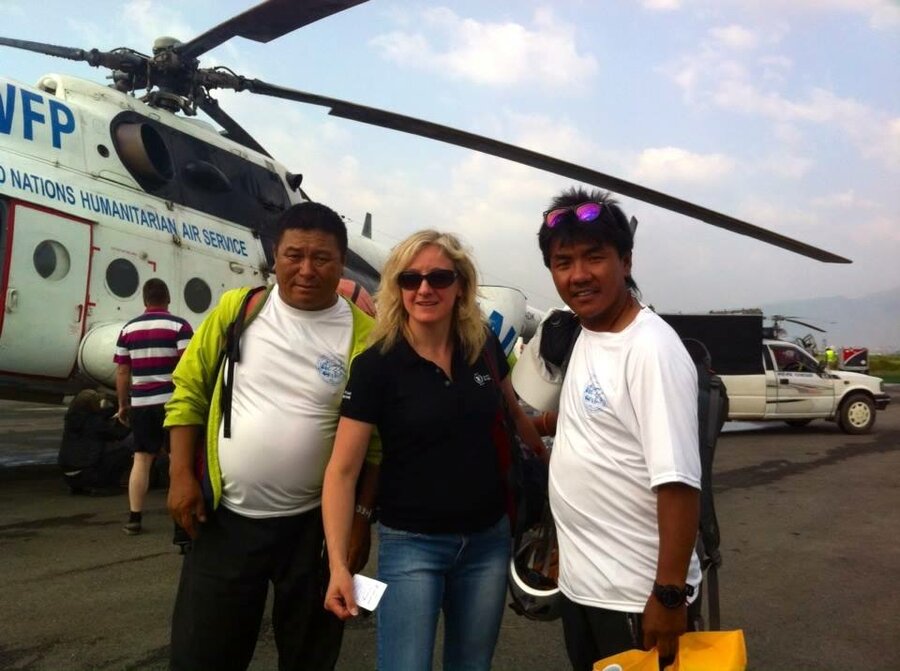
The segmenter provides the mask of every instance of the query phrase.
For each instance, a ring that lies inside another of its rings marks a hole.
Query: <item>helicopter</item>
[[[114,343],[123,323],[142,311],[139,288],[149,276],[164,279],[172,291],[172,310],[198,325],[226,289],[267,282],[272,262],[272,225],[286,207],[309,198],[301,186],[303,177],[275,158],[217,103],[213,91],[232,90],[325,107],[331,115],[398,131],[488,154],[631,197],[823,262],[846,263],[849,259],[716,211],[583,166],[469,132],[396,113],[245,77],[224,66],[201,67],[200,57],[236,36],[264,43],[359,4],[366,0],[267,0],[186,41],[163,36],[155,41],[149,55],[127,47],[104,51],[0,37],[0,45],[75,61],[111,71],[112,86],[67,75],[47,74],[33,86],[0,75],[0,282],[0,397],[22,400],[59,401],[84,385],[112,385]],[[481,286],[481,308],[509,352],[518,336],[529,337],[542,316],[515,286]],[[359,234],[351,232],[345,276],[374,291],[388,250],[372,241],[370,224]],[[202,110],[215,124],[197,119]]]

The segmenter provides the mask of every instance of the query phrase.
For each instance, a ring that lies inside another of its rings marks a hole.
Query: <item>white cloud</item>
[[[123,25],[132,34],[137,36],[136,43],[141,45],[141,50],[146,49],[148,52],[154,40],[161,36],[170,36],[182,40],[189,40],[199,32],[184,21],[179,10],[163,4],[154,0],[132,0],[123,5],[120,10]]]
[[[806,175],[813,166],[813,161],[808,158],[800,156],[788,154],[779,154],[763,160],[759,165],[758,169],[768,174],[790,179],[798,179]]]
[[[801,127],[812,126],[831,129],[842,135],[855,145],[862,156],[878,161],[891,170],[900,169],[900,120],[850,97],[843,97],[828,89],[810,86],[804,93],[788,96],[781,91],[789,84],[786,74],[792,70],[793,62],[779,54],[770,54],[754,60],[742,61],[734,58],[734,49],[724,50],[721,43],[707,42],[693,52],[662,68],[680,89],[687,103],[718,108],[767,119],[773,122],[772,132],[777,137],[798,137]]]
[[[580,54],[576,47],[576,26],[558,21],[548,8],[535,11],[532,28],[515,22],[493,23],[460,17],[451,10],[443,7],[422,11],[418,32],[396,31],[378,36],[369,42],[386,58],[399,64],[489,86],[509,86],[525,82],[564,87],[576,80],[582,81],[597,71],[597,62],[592,56]]]
[[[817,208],[821,208],[826,216],[832,215],[835,209],[840,209],[859,208],[868,210],[875,209],[877,206],[875,202],[860,197],[853,188],[840,192],[835,193],[811,199],[811,205]]]
[[[184,20],[180,11],[155,0],[132,0],[116,7],[117,15],[117,23],[122,29],[114,35],[94,20],[81,18],[76,12],[65,19],[68,27],[75,37],[73,41],[83,43],[91,47],[105,49],[127,44],[141,52],[150,54],[154,39],[163,36],[170,36],[182,40],[190,39],[200,33]]]
[[[715,40],[724,46],[732,49],[743,50],[747,50],[754,49],[758,44],[758,39],[756,34],[752,31],[742,26],[735,24],[712,28],[709,32]]]
[[[653,11],[672,11],[680,9],[682,5],[682,0],[641,0],[641,3],[644,8]]]
[[[719,181],[733,171],[735,164],[734,160],[723,154],[699,154],[675,147],[662,147],[660,148],[648,148],[641,152],[637,159],[633,173],[638,181],[646,181],[655,184],[673,182],[703,184]]]
[[[763,56],[757,61],[761,70],[761,79],[768,85],[779,86],[783,85],[787,82],[787,78],[793,69],[793,61],[787,57],[782,55]]]

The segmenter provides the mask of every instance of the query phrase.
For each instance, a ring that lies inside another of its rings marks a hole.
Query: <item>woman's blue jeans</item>
[[[443,609],[445,624],[443,667],[445,671],[489,671],[503,615],[511,544],[509,519],[505,515],[499,522],[483,531],[470,534],[418,534],[379,525],[378,578],[389,585],[377,610],[378,671],[427,671],[431,669],[438,617]]]

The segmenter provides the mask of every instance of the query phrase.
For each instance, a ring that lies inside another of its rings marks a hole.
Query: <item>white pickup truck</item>
[[[843,431],[853,434],[867,433],[875,424],[876,410],[883,410],[890,401],[890,396],[884,392],[882,379],[871,376],[842,370],[828,370],[800,347],[785,341],[764,339],[762,346],[764,372],[759,374],[721,375],[728,392],[730,406],[728,419],[744,421],[781,420],[793,426],[802,426],[818,418],[837,422]]]

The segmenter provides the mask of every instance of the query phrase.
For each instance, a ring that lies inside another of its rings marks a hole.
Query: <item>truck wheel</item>
[[[839,422],[843,431],[850,434],[861,434],[869,432],[875,423],[875,411],[874,402],[867,395],[860,393],[855,393],[849,395],[842,403],[840,409]]]
[[[791,419],[789,420],[785,420],[786,424],[792,427],[796,428],[803,427],[809,424],[813,419]]]

